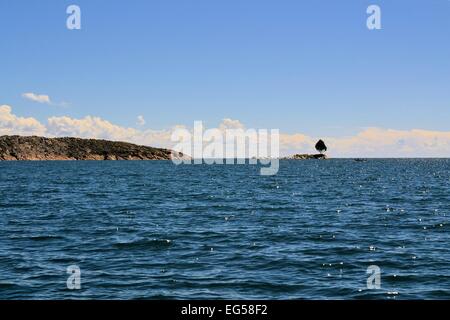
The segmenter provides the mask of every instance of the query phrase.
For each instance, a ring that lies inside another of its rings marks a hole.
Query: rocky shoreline
[[[33,136],[28,137],[20,136],[0,136],[0,161],[17,160],[33,160],[37,161],[42,160],[167,160],[184,158],[187,156],[171,150],[137,145],[129,143],[103,140],[91,139],[71,138],[67,137],[61,138],[49,138]]]
[[[283,158],[285,160],[325,160],[329,158],[324,154],[295,154],[295,155]]]

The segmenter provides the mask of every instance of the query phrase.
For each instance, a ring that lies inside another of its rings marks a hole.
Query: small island
[[[286,160],[324,160],[328,159],[326,155],[324,154],[297,154],[287,157],[283,158]]]
[[[166,149],[135,145],[130,143],[91,139],[72,138],[68,137],[60,138],[51,138],[32,136],[27,137],[23,136],[0,136],[0,161],[3,160],[167,160],[184,158],[185,156],[181,153]]]
[[[325,160],[329,158],[323,153],[327,151],[327,149],[328,149],[323,140],[320,140],[316,143],[315,148],[319,153],[320,154],[295,154],[295,155],[284,158],[284,159],[289,160],[309,160],[313,159],[318,160]]]

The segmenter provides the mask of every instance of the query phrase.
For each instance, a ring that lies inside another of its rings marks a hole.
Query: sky
[[[318,138],[325,138],[332,156],[415,157],[450,157],[450,1],[446,0],[303,0],[174,0],[84,1],[44,0],[38,1],[0,0],[0,134],[31,134],[51,136],[75,136],[129,141],[141,144],[170,147],[170,129],[176,126],[192,127],[195,120],[201,120],[209,127],[228,126],[235,127],[277,129],[281,132],[282,153],[311,152]],[[81,30],[68,30],[66,8],[73,3],[81,8]],[[374,4],[381,8],[381,30],[369,30],[366,25],[368,6]]]

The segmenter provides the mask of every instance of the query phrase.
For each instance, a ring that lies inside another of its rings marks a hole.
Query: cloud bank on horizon
[[[284,156],[296,153],[313,153],[316,141],[321,138],[329,145],[329,154],[333,157],[450,157],[450,131],[434,131],[414,129],[410,130],[398,130],[373,127],[364,129],[355,135],[343,137],[312,137],[301,133],[288,134],[280,132],[280,155]],[[176,144],[171,141],[171,135],[174,128],[188,128],[184,125],[179,125],[163,130],[139,129],[117,125],[99,117],[89,116],[79,119],[72,118],[67,116],[53,117],[48,118],[46,125],[33,117],[21,117],[14,114],[12,108],[7,105],[0,105],[0,135],[32,135],[52,137],[59,137],[66,136],[84,138],[106,139],[116,141],[124,141],[144,145],[159,147],[171,148]],[[239,120],[225,119],[217,126],[221,131],[229,128],[246,128]]]

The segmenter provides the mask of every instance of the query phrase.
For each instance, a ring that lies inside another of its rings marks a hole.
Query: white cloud
[[[48,119],[48,131],[55,136],[73,136],[85,138],[94,138],[118,140],[130,140],[137,133],[136,129],[120,127],[98,117],[87,116],[81,119],[75,119],[65,116],[61,117],[52,117]]]
[[[52,104],[52,103],[49,96],[48,95],[31,93],[24,93],[23,92],[22,97],[31,101],[37,102],[39,103]]]
[[[47,129],[49,134],[53,136],[71,136],[85,138],[91,138],[130,142],[133,143],[158,147],[167,147],[171,146],[170,136],[171,137],[172,130],[141,130],[133,128],[128,128],[116,125],[108,121],[98,117],[87,116],[81,119],[76,119],[65,116],[61,117],[52,117],[48,119]]]
[[[450,157],[450,132],[422,130],[417,129],[409,130],[399,130],[379,128],[367,128],[354,136],[341,138],[335,138],[331,137],[327,139],[330,146],[330,152],[335,148],[337,156],[356,157],[360,154],[366,157]]]
[[[140,126],[142,126],[146,124],[145,118],[141,115],[140,114],[137,118],[137,124]]]
[[[324,140],[329,148],[328,154],[332,157],[450,157],[450,131],[410,130],[399,130],[379,128],[367,128],[355,135],[346,137],[313,137],[301,133],[289,134],[280,133],[280,155],[287,155],[298,153],[315,153],[314,144],[320,138]],[[72,136],[76,137],[104,139],[118,141],[125,141],[143,145],[148,145],[158,147],[172,148],[175,144],[170,140],[173,129],[185,126],[176,126],[171,129],[159,130],[128,128],[117,125],[98,117],[88,116],[80,119],[76,119],[66,116],[49,118],[46,125],[33,118],[19,117],[13,114],[10,106],[2,105],[0,109],[0,135],[15,135]],[[222,130],[229,128],[235,129],[237,128],[246,129],[239,120],[225,119],[217,127]]]
[[[314,146],[317,140],[313,138],[300,133],[292,134],[286,134],[280,133],[280,154],[287,155],[298,153],[311,153],[315,152]]]
[[[0,135],[39,135],[41,136],[46,134],[46,127],[37,120],[33,118],[29,118],[19,117],[13,114],[12,113],[12,108],[7,105],[0,105]]]
[[[226,118],[224,119],[223,119],[218,128],[222,131],[226,130],[227,129],[244,129],[245,127],[239,120],[235,120],[227,118]]]

